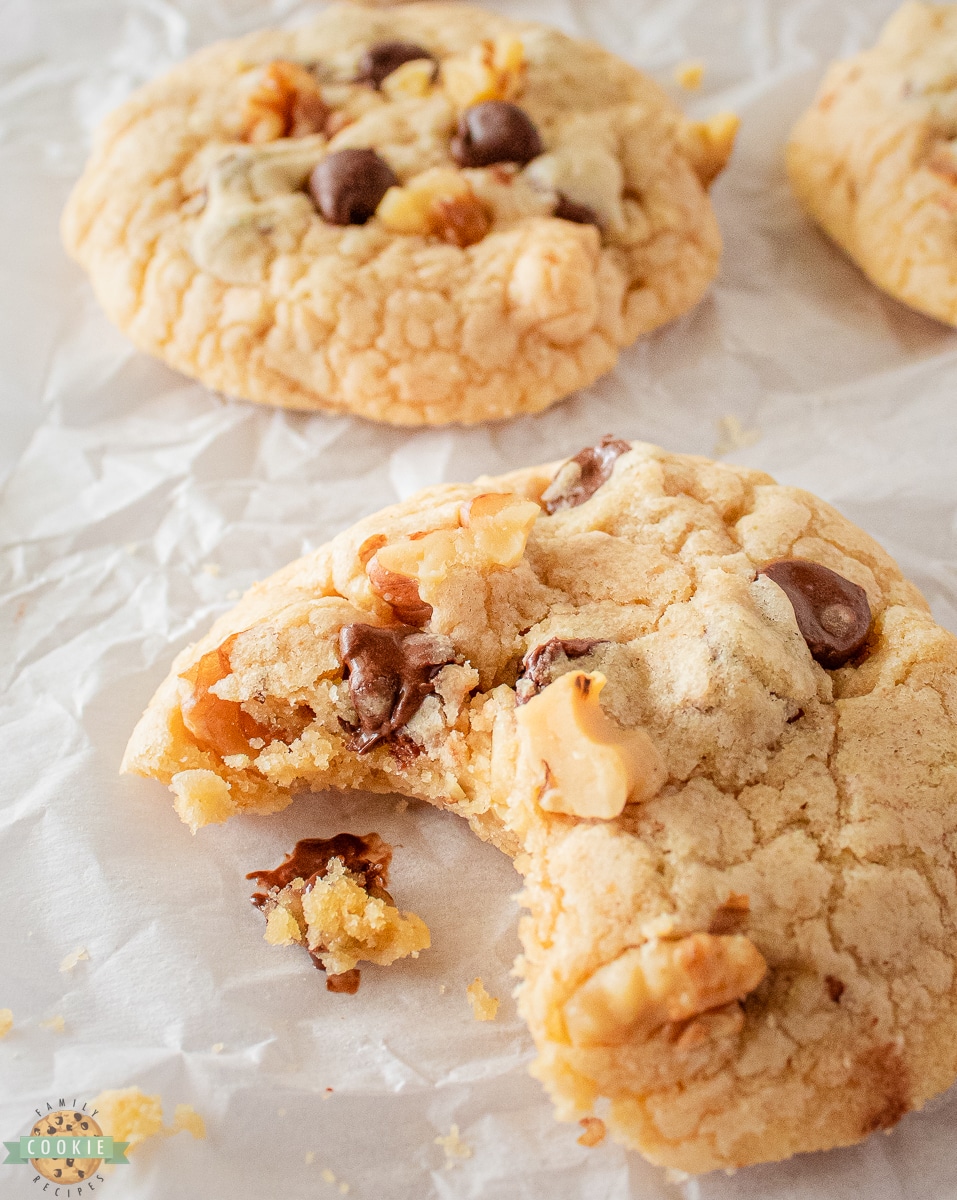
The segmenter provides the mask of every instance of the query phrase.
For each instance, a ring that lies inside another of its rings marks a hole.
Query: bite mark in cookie
[[[608,1133],[658,1163],[689,1172],[733,1167],[860,1140],[951,1085],[957,1076],[957,859],[957,645],[882,548],[821,500],[756,472],[607,439],[567,460],[465,485],[442,485],[372,517],[256,588],[201,641],[180,657],[132,736],[124,766],[172,785],[180,813],[196,826],[246,811],[274,811],[302,789],[354,788],[423,799],[465,817],[475,832],[509,853],[523,876],[519,1007],[536,1045],[535,1071],[563,1119],[578,1121],[606,1097]],[[219,725],[185,720],[199,663],[212,695],[235,706]],[[324,876],[312,888],[326,931],[344,882]],[[352,652],[355,630],[388,647],[388,670]],[[248,746],[244,754],[219,753],[210,734],[223,725]],[[244,734],[237,712],[254,713],[265,737]]]

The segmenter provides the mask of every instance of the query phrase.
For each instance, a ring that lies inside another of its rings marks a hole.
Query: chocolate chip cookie
[[[377,10],[339,4],[295,32],[269,31],[210,47],[136,93],[107,120],[63,218],[66,247],[88,271],[105,311],[139,346],[214,388],[269,405],[346,412],[397,424],[470,423],[540,410],[609,370],[623,346],[695,305],[717,270],[721,242],[706,190],[732,150],[735,118],[689,123],[652,81],[604,50],[535,24],[512,21],[465,5],[422,3]]]
[[[909,3],[900,8],[886,25],[875,47],[830,67],[813,104],[793,129],[786,155],[792,186],[805,209],[878,287],[912,307],[948,323],[957,324],[957,82],[952,68],[957,47],[957,4]]]
[[[609,437],[561,462],[467,485],[439,485],[369,518],[256,587],[199,642],[181,654],[132,735],[123,767],[170,784],[180,816],[195,828],[243,812],[280,810],[298,789],[354,788],[419,797],[464,816],[476,833],[511,854],[524,879],[519,1004],[539,1051],[534,1067],[564,1120],[599,1112],[614,1136],[658,1163],[696,1173],[854,1142],[897,1121],[957,1078],[957,640],[935,624],[921,595],[877,544],[825,503],[766,475]]]

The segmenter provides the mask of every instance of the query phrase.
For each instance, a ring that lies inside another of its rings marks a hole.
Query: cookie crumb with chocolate
[[[302,839],[278,868],[251,872],[246,878],[256,879],[265,890],[253,894],[253,903],[263,911],[266,921],[265,940],[274,945],[302,944],[308,950],[316,967],[327,972],[327,991],[355,994],[360,982],[359,961],[386,965],[430,947],[430,934],[424,922],[416,914],[400,912],[385,887],[392,850],[375,832],[363,836],[343,833],[329,839]]]

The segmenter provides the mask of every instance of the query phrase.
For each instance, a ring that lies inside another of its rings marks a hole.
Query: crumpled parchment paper
[[[732,106],[744,118],[738,151],[714,194],[727,248],[718,284],[695,312],[626,353],[613,374],[542,416],[478,429],[406,433],[341,418],[284,414],[218,398],[135,351],[101,316],[84,279],[60,251],[56,220],[96,120],[135,86],[208,41],[272,22],[300,19],[316,6],[289,0],[8,0],[0,6],[0,468],[7,476],[0,506],[0,725],[4,750],[0,810],[0,1006],[13,1009],[16,1027],[0,1045],[0,1134],[17,1138],[46,1100],[135,1084],[172,1106],[191,1102],[208,1121],[207,1142],[181,1135],[146,1146],[96,1192],[129,1200],[205,1197],[354,1197],[361,1200],[668,1197],[911,1200],[955,1194],[957,1096],[946,1096],[861,1147],[679,1184],[610,1143],[585,1150],[525,1071],[532,1047],[510,997],[519,880],[508,861],[447,814],[363,795],[303,797],[279,817],[243,819],[190,836],[160,785],[116,775],[126,737],[174,654],[251,584],[366,514],[432,481],[464,479],[574,452],[607,431],[740,461],[820,493],[881,540],[927,594],[940,621],[957,629],[957,335],[881,296],[805,221],[787,191],[781,144],[830,58],[868,43],[893,5],[881,0],[494,0],[491,5],[600,40],[668,84],[679,61],[703,60],[705,86],[683,101],[698,116]],[[434,946],[418,960],[366,971],[357,997],[330,995],[302,952],[267,947],[244,873],[275,864],[299,837],[376,830],[395,844],[393,892],[431,925]],[[475,1023],[464,990],[477,974],[503,1003],[495,1023]],[[472,1155],[447,1168],[439,1137],[455,1123]],[[0,1196],[30,1196],[31,1172],[0,1167]],[[61,973],[62,959],[82,946],[90,957]],[[61,1034],[40,1024],[62,1015]]]

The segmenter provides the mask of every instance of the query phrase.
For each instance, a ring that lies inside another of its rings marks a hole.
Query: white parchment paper
[[[0,506],[0,896],[0,1007],[12,1007],[17,1025],[0,1044],[0,1137],[15,1139],[46,1100],[132,1085],[196,1107],[209,1124],[205,1143],[183,1135],[147,1146],[96,1193],[125,1199],[334,1197],[343,1182],[357,1200],[665,1197],[913,1200],[957,1194],[956,1097],[946,1096],[864,1146],[678,1185],[614,1145],[582,1149],[526,1072],[531,1046],[510,997],[518,879],[507,860],[448,815],[366,796],[303,797],[279,817],[242,819],[189,836],[160,785],[116,775],[126,737],[173,656],[249,585],[369,512],[432,481],[464,479],[574,452],[605,432],[649,439],[676,450],[722,454],[818,492],[881,540],[928,595],[941,622],[957,630],[957,335],[879,295],[801,216],[785,185],[780,147],[829,59],[868,43],[891,7],[885,0],[496,0],[491,5],[598,39],[669,84],[678,61],[702,59],[706,84],[685,104],[699,115],[732,106],[744,117],[738,152],[714,193],[727,251],[717,286],[694,313],[626,353],[613,374],[543,416],[467,431],[400,432],[345,419],[277,413],[214,396],[133,350],[99,312],[85,281],[59,250],[57,217],[97,119],[138,84],[209,40],[304,16],[316,6],[289,0],[3,0],[0,6],[0,468],[7,478]],[[332,996],[301,952],[267,947],[244,873],[277,862],[299,837],[375,829],[396,845],[392,890],[431,925],[434,947],[418,960],[366,971],[357,997]],[[477,974],[503,1003],[496,1023],[475,1023],[464,990]],[[473,1155],[449,1169],[436,1139],[455,1123]],[[0,1167],[0,1197],[32,1196],[31,1172]],[[61,973],[62,958],[82,946],[90,958]],[[41,1026],[62,1014],[62,1034]]]

